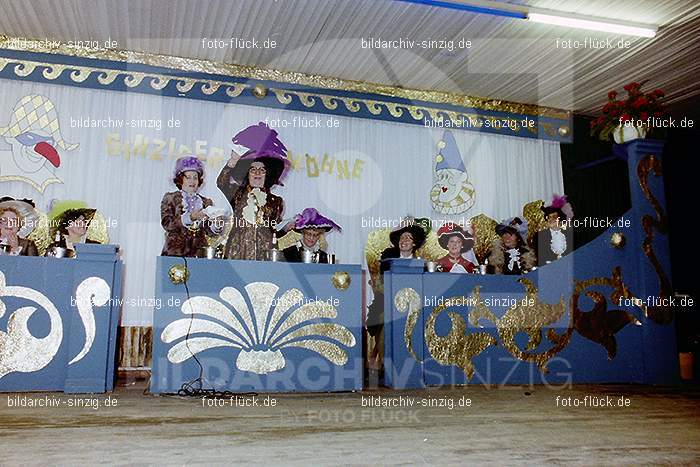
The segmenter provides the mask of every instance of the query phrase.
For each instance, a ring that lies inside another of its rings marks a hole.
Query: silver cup
[[[428,272],[436,272],[436,263],[432,261],[426,261],[426,265]]]
[[[314,255],[311,251],[304,249],[303,253],[302,254],[302,261],[305,263],[312,263],[314,259]]]
[[[271,249],[269,250],[268,251],[268,255],[269,261],[276,262],[282,261],[281,260],[282,255],[280,250],[276,249]]]
[[[197,252],[197,256],[200,258],[212,259],[216,257],[216,248],[214,247],[208,246],[210,247],[205,247],[199,248]]]

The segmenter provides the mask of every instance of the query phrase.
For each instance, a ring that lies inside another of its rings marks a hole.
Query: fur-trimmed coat
[[[513,270],[508,269],[508,265],[510,261],[510,257],[501,239],[498,238],[493,241],[488,257],[487,256],[490,271],[496,274],[519,275],[524,273],[530,270],[537,265],[537,258],[533,249],[522,243],[518,248],[520,252],[519,260],[514,265]]]
[[[176,256],[195,257],[199,248],[208,246],[207,235],[216,235],[213,231],[210,225],[210,221],[206,221],[200,224],[199,228],[191,229],[186,226],[182,223],[183,207],[183,196],[181,191],[165,193],[161,203],[161,224],[166,232],[166,240],[161,255],[164,256]],[[203,200],[203,209],[214,204],[211,199],[198,195]]]

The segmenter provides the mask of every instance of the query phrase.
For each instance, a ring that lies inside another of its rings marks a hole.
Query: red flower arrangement
[[[628,95],[625,100],[617,100],[618,93],[614,89],[608,93],[608,101],[602,109],[602,115],[590,122],[591,135],[598,135],[601,140],[608,140],[615,129],[627,122],[631,122],[635,126],[647,127],[649,117],[661,117],[665,115],[665,110],[661,101],[665,95],[660,88],[646,94],[640,90],[644,83],[633,82],[623,86]]]

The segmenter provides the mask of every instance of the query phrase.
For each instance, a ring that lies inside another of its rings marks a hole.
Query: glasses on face
[[[264,174],[266,173],[266,168],[264,167],[251,167],[250,170],[251,173]]]

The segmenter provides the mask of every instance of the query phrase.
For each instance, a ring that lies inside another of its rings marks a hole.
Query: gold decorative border
[[[45,41],[0,35],[0,48],[11,50],[57,54],[75,57],[113,61],[171,68],[191,72],[198,72],[316,87],[317,88],[375,94],[383,96],[423,101],[438,104],[447,104],[483,110],[505,112],[570,120],[571,112],[565,110],[506,101],[497,99],[490,99],[447,92],[403,88],[375,83],[343,79],[325,76],[232,64],[217,63],[207,60],[187,58],[124,50],[80,47],[61,43],[57,41]],[[382,102],[394,116],[401,111],[396,106],[411,107],[405,104],[386,102]],[[184,81],[202,81],[186,78],[169,76],[169,78]],[[125,70],[109,70],[114,73],[126,72],[133,76],[139,74]],[[65,65],[71,68],[80,68],[73,65]],[[147,73],[148,77],[160,75]],[[325,105],[327,99],[322,97]]]
[[[34,61],[22,60],[0,57],[0,72],[9,64],[14,63],[14,72],[17,76],[24,77],[29,76],[38,67],[44,67],[42,74],[46,80],[57,80],[66,69],[72,70],[69,76],[71,80],[76,83],[84,82],[93,73],[99,73],[97,80],[101,84],[107,86],[111,84],[121,75],[125,85],[132,88],[138,86],[145,80],[150,79],[150,86],[154,89],[159,90],[164,88],[172,81],[177,81],[176,87],[179,92],[185,93],[190,91],[198,83],[201,87],[202,93],[209,95],[213,94],[221,87],[227,88],[225,92],[231,97],[238,97],[249,85],[241,83],[213,80],[185,78],[151,73],[80,66],[79,65],[46,63]]]

